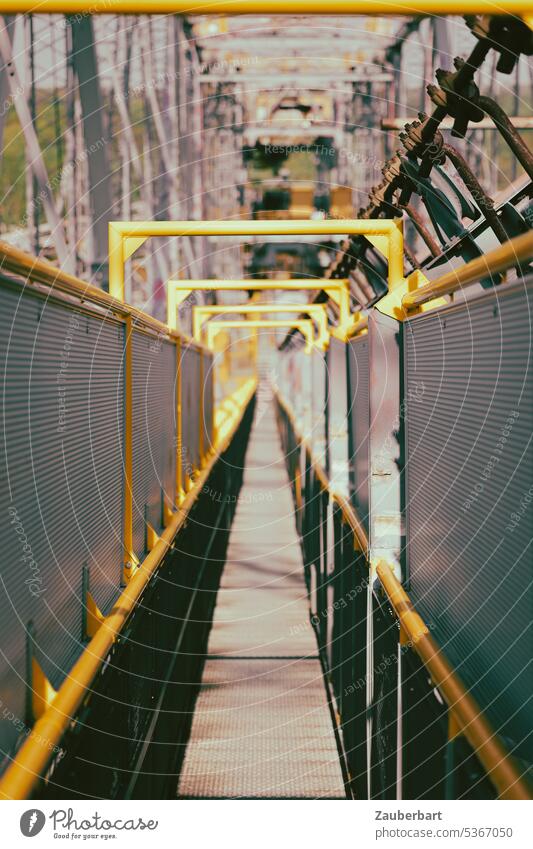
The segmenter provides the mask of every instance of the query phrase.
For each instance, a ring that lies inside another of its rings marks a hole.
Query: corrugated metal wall
[[[331,336],[327,353],[328,387],[329,450],[330,454],[329,461],[330,476],[334,488],[348,496],[348,442],[347,419],[348,398],[347,383],[347,344]]]
[[[96,318],[49,300],[2,286],[0,290],[0,341],[5,395],[3,445],[0,462],[2,515],[0,546],[2,551],[0,641],[3,655],[0,696],[4,708],[16,717],[1,723],[0,748],[6,752],[18,737],[16,721],[25,721],[25,632],[32,620],[36,636],[36,656],[55,687],[59,685],[83,647],[81,640],[82,614],[82,569],[85,563],[90,571],[91,588],[101,608],[106,612],[119,590],[122,556],[122,464],[121,454],[123,403],[121,368],[124,330],[120,324]]]
[[[448,657],[502,734],[511,738],[524,758],[533,759],[533,740],[526,737],[530,733],[533,690],[531,615],[531,540],[533,528],[533,457],[531,443],[533,421],[531,354],[532,338],[531,315],[532,282],[501,287],[476,300],[415,317],[404,325],[406,434],[407,444],[406,494],[407,498],[408,568],[412,598]]]
[[[145,517],[156,530],[161,530],[163,497],[173,504],[174,496],[175,464],[175,408],[176,358],[174,345],[153,335],[136,330],[133,335],[133,418],[132,423],[133,461],[133,545],[136,556],[141,560],[145,553]]]
[[[124,505],[124,359],[126,332],[125,323],[41,294],[5,282],[0,289],[0,354],[5,364],[3,379],[5,403],[0,473],[3,483],[0,498],[4,520],[0,527],[0,544],[3,555],[0,570],[0,653],[0,757],[14,748],[27,720],[27,633],[31,626],[35,656],[54,687],[58,687],[85,646],[82,636],[84,601],[82,583],[84,570],[88,571],[91,592],[103,613],[107,613],[120,592],[123,563]],[[132,447],[133,451],[133,519],[134,551],[141,561],[145,554],[145,518],[161,531],[163,496],[169,505],[174,503],[176,450],[176,347],[171,341],[134,328],[132,345],[133,383]],[[200,350],[185,347],[182,373],[185,465],[199,466]],[[204,354],[209,375],[205,393],[206,411],[205,438],[208,446],[212,438],[212,372],[208,368],[210,356]]]
[[[311,356],[311,379],[312,387],[311,391],[312,395],[311,399],[312,407],[312,442],[313,450],[324,466],[324,456],[326,449],[325,414],[326,392],[326,356],[320,351],[313,349]]]
[[[369,353],[368,336],[364,335],[354,338],[348,345],[348,382],[350,393],[350,403],[348,412],[350,432],[349,436],[350,452],[350,497],[364,526],[368,531],[369,495],[369,427],[370,423],[369,410]]]
[[[189,476],[199,465],[199,429],[200,423],[199,418],[201,383],[200,384],[201,375],[200,352],[194,347],[190,345],[182,347],[181,362],[183,366],[181,387],[182,395],[182,462],[183,473]]]
[[[204,395],[203,400],[204,440],[204,450],[207,451],[213,447],[213,427],[214,405],[214,378],[213,355],[205,353],[203,355],[204,368],[203,391]]]

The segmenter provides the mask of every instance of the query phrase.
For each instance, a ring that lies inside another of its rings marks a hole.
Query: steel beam
[[[109,230],[110,292],[119,299],[124,299],[124,262],[149,237],[234,236],[255,236],[364,235],[383,252],[388,260],[388,274],[389,290],[395,289],[404,282],[403,267],[403,228],[401,219],[330,219],[310,220],[299,220],[158,221],[148,222],[110,222]],[[248,281],[262,284],[247,288],[275,288],[274,281]],[[220,288],[222,281],[211,280],[204,288]],[[184,288],[188,281],[172,281]],[[330,287],[335,286],[338,281],[330,280]],[[328,288],[327,283],[319,288]],[[295,288],[293,279],[291,285]]]
[[[107,140],[102,119],[104,106],[100,91],[92,18],[87,15],[72,18],[70,22],[72,34],[72,62],[77,76],[82,113],[83,129],[89,181],[91,255],[91,272],[101,287],[106,288],[108,279],[106,244],[106,234],[108,221],[113,215],[111,177],[107,153]]]
[[[381,130],[404,130],[406,124],[410,123],[414,120],[414,116],[406,117],[385,118],[381,120]],[[529,116],[513,116],[509,118],[512,125],[517,129],[526,130],[533,129],[533,117]],[[491,118],[483,118],[481,121],[477,122],[472,126],[472,130],[496,130],[498,127]],[[440,129],[449,130],[453,129],[454,119],[450,118],[444,118],[440,123]]]
[[[302,333],[306,341],[306,353],[310,352],[315,341],[312,322],[310,319],[269,319],[235,320],[232,319],[228,320],[212,320],[207,326],[207,347],[212,350],[215,336],[221,331],[234,328],[274,329],[289,328],[295,329]]]
[[[2,4],[4,13],[21,13],[38,12],[42,14],[182,14],[190,16],[195,14],[232,15],[350,15],[382,15],[403,16],[486,14],[531,15],[531,0],[506,0],[505,6],[498,6],[486,0],[413,0],[405,6],[394,0],[214,0],[203,0],[199,3],[192,0],[3,0]]]
[[[73,259],[66,242],[62,223],[56,210],[54,197],[38,138],[34,127],[31,114],[24,92],[25,88],[20,79],[13,59],[11,42],[9,33],[10,29],[3,17],[0,27],[0,56],[7,70],[11,99],[16,111],[22,130],[26,146],[26,150],[37,183],[38,195],[42,202],[46,217],[51,229],[51,238],[60,264],[69,274],[73,269]]]
[[[319,332],[316,343],[326,346],[329,338],[326,304],[285,304],[278,302],[267,304],[217,305],[201,306],[194,306],[193,311],[193,336],[197,341],[201,341],[203,325],[212,317],[222,315],[254,315],[266,313],[295,313],[299,315],[306,313],[317,323]]]

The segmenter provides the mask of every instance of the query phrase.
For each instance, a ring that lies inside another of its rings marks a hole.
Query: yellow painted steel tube
[[[127,316],[125,323],[124,370],[124,478],[123,557],[123,579],[126,584],[131,579],[134,567],[137,561],[133,549],[133,321],[131,316]]]
[[[137,238],[183,236],[255,236],[296,235],[389,235],[393,232],[402,233],[401,221],[397,219],[310,219],[249,220],[234,219],[230,220],[204,220],[111,222],[109,226],[124,238]]]
[[[117,637],[140,598],[150,580],[159,567],[176,534],[185,522],[190,511],[206,483],[213,467],[233,436],[255,391],[256,379],[251,379],[237,393],[232,415],[226,425],[223,438],[217,446],[217,450],[196,480],[195,487],[188,494],[154,547],[142,563],[86,648],[69,673],[49,708],[35,724],[31,733],[0,780],[0,799],[26,799],[31,795],[50,762],[54,746],[59,745],[62,737],[83,701],[96,676],[105,662]]]
[[[36,283],[50,287],[55,292],[59,292],[79,299],[83,302],[87,302],[121,317],[130,316],[134,319],[136,324],[149,328],[169,336],[179,337],[180,335],[164,324],[143,311],[129,305],[83,280],[65,272],[48,261],[37,258],[5,242],[0,241],[0,270],[27,279],[29,284]]]
[[[308,278],[266,279],[250,278],[228,280],[208,278],[204,280],[200,279],[189,280],[185,279],[181,280],[172,279],[167,282],[184,290],[199,290],[262,291],[281,290],[294,291],[317,290],[331,289],[337,291],[347,287],[348,279]]]
[[[533,799],[533,791],[514,759],[508,752],[476,702],[468,692],[432,637],[427,626],[414,608],[407,594],[387,563],[383,561],[377,565],[377,573],[408,640],[418,654],[449,707],[464,735],[474,750],[502,799]],[[343,516],[353,529],[358,546],[364,551],[368,551],[368,539],[355,511],[342,495],[331,491],[329,483],[323,471],[314,459],[307,443],[299,437],[292,413],[277,391],[277,399],[290,421],[299,441],[308,453],[323,489],[331,492],[332,497],[342,509]]]
[[[486,254],[471,261],[456,270],[447,273],[432,282],[404,295],[402,305],[407,311],[415,309],[427,302],[439,297],[449,295],[467,285],[490,275],[505,271],[520,263],[529,261],[533,256],[533,231],[529,231],[512,239]]]
[[[358,547],[364,554],[368,554],[369,544],[368,537],[363,525],[349,501],[341,493],[333,492],[332,494],[333,500],[337,502],[342,512],[344,521],[349,525],[352,530]]]
[[[499,737],[431,635],[428,628],[414,608],[409,597],[389,566],[384,560],[377,565],[377,574],[402,627],[410,643],[419,656],[449,708],[461,731],[472,747],[502,799],[520,800],[533,799],[533,792],[513,757],[509,754]]]
[[[238,15],[242,14],[309,15],[388,15],[413,17],[419,15],[505,14],[526,15],[531,13],[531,4],[525,0],[506,0],[505,4],[495,4],[481,0],[410,0],[409,4],[397,0],[199,0],[117,0],[2,0],[2,13],[7,14],[23,13],[62,14],[167,14]]]
[[[209,316],[239,314],[248,314],[253,315],[267,313],[294,313],[298,314],[307,313],[317,322],[322,338],[328,335],[328,324],[325,304],[286,304],[278,302],[270,304],[261,304],[219,305],[197,306],[193,307],[193,332],[194,338],[200,341],[203,324],[207,321]]]
[[[342,235],[386,236],[388,240],[388,276],[389,288],[393,289],[403,281],[403,225],[401,219],[355,219],[249,220],[230,220],[109,222],[110,251],[109,256],[109,282],[111,294],[118,298],[124,298],[124,240],[141,240],[151,237],[209,236]]]
[[[354,324],[350,331],[348,335],[349,338],[352,338],[364,330],[368,329],[368,318],[364,317]]]
[[[211,348],[215,335],[219,332],[232,328],[263,328],[267,329],[288,328],[293,328],[299,330],[304,336],[306,340],[307,346],[312,347],[314,340],[314,336],[312,323],[310,319],[288,319],[280,320],[255,319],[248,320],[245,319],[241,320],[214,320],[208,323],[207,328],[207,347]]]

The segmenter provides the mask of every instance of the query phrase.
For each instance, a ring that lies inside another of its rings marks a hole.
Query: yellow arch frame
[[[235,236],[364,235],[388,259],[388,279],[389,291],[393,291],[405,282],[403,271],[403,227],[401,219],[322,219],[318,220],[271,220],[185,221],[113,222],[109,223],[109,280],[110,294],[123,303],[124,297],[124,262],[150,237]],[[322,279],[310,281],[307,287],[339,293],[339,304],[341,311],[341,324],[346,331],[359,317],[351,315],[348,281]],[[236,285],[239,281],[206,280],[201,281],[173,280],[169,282],[169,300],[172,288],[174,298],[178,290],[185,293],[197,289],[243,288]],[[247,280],[244,288],[268,289],[276,288],[293,290],[307,288],[298,279],[287,281],[265,280]],[[175,325],[175,306],[172,306],[174,320],[169,326]]]
[[[329,335],[326,304],[255,304],[194,306],[193,311],[193,335],[196,341],[201,343],[203,326],[211,316],[226,314],[230,315],[234,314],[253,315],[265,313],[308,313],[318,325],[318,334],[314,343],[325,348],[329,340]]]
[[[228,320],[213,320],[208,323],[207,328],[207,347],[213,351],[213,342],[215,337],[219,332],[234,328],[270,328],[275,329],[282,328],[299,330],[306,339],[306,349],[309,353],[315,341],[313,326],[311,319],[259,319],[245,320],[232,319]]]

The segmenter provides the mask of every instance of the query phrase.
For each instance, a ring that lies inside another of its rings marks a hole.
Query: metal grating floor
[[[258,406],[247,453],[244,481],[232,530],[226,563],[218,595],[201,690],[197,700],[192,728],[178,787],[178,798],[313,798],[346,799],[340,764],[314,634],[310,626],[300,549],[294,525],[292,499],[277,432],[273,408]]]

